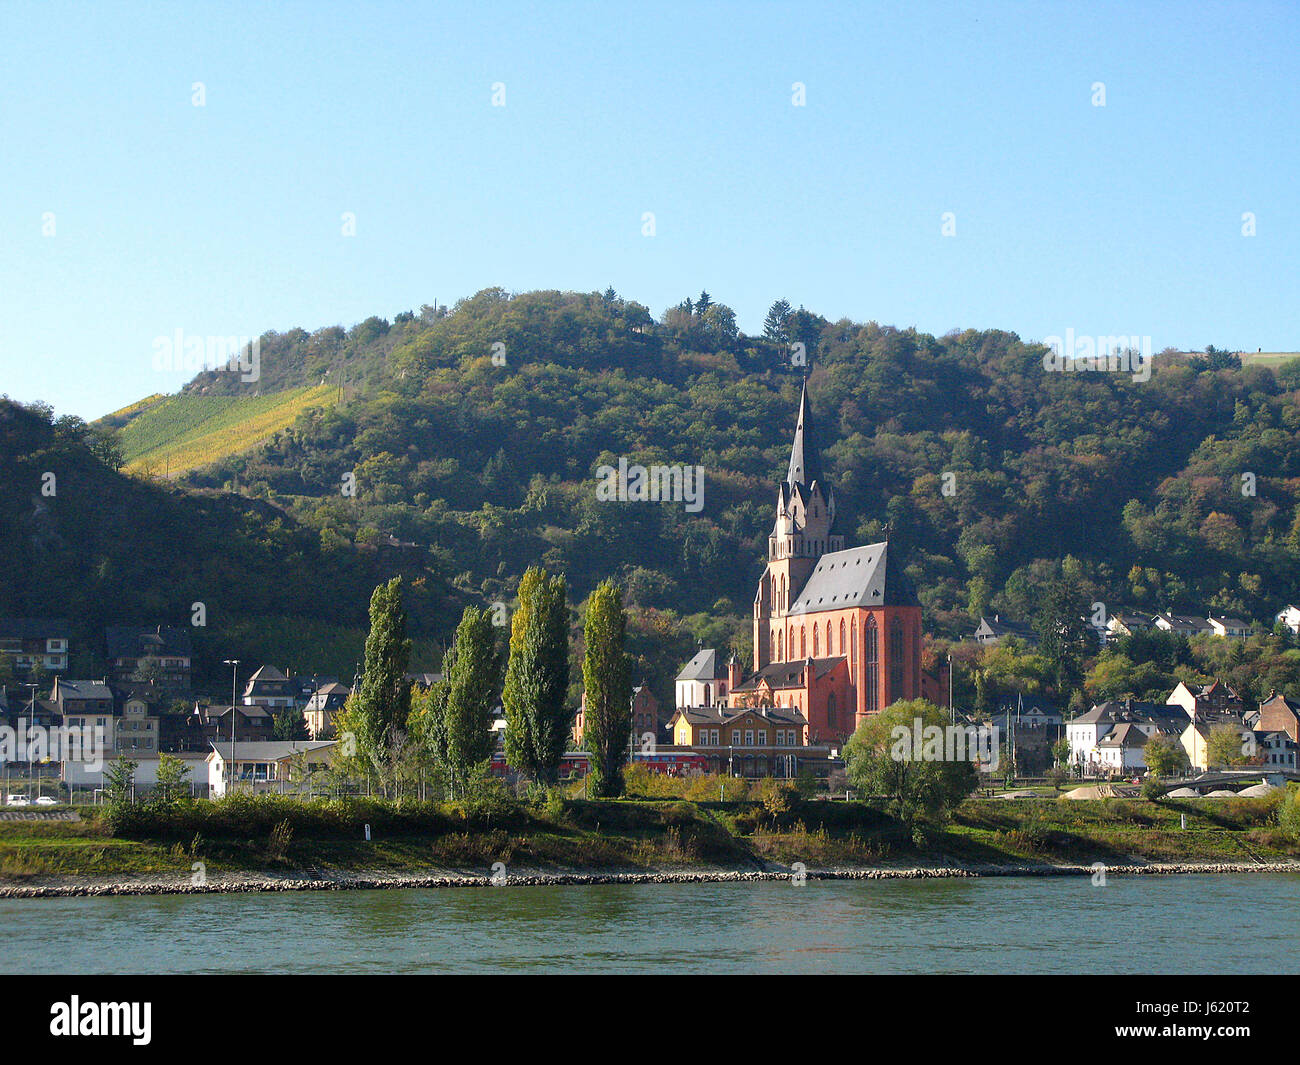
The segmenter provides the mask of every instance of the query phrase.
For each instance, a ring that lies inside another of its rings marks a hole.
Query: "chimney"
[[[734,652],[727,663],[727,684],[729,693],[735,690],[741,684],[741,668]]]

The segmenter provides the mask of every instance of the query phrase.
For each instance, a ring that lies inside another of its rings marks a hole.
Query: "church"
[[[774,524],[768,540],[768,559],[753,602],[753,670],[744,678],[734,658],[723,673],[713,652],[696,656],[679,677],[678,714],[700,698],[721,717],[748,708],[776,708],[801,720],[805,746],[839,746],[851,736],[860,722],[896,701],[923,697],[939,684],[921,673],[921,606],[898,558],[891,556],[888,541],[848,548],[837,528],[834,492],[822,470],[805,381],[786,476],[777,487]],[[703,677],[700,667],[708,663],[717,677]],[[682,706],[684,680],[688,706]]]

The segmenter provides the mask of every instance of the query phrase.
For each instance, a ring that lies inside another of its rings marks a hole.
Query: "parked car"
[[[7,806],[24,807],[31,805],[30,801],[26,796],[20,795],[9,795],[7,798]]]
[[[35,805],[44,806],[52,806],[58,804],[58,800],[49,796],[40,796],[33,800]]]

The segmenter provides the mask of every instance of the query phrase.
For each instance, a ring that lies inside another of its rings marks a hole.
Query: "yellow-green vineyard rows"
[[[257,397],[171,395],[146,406],[143,402],[107,418],[111,420],[124,413],[130,416],[120,430],[120,438],[128,472],[168,476],[199,467],[252,447],[292,424],[299,413],[313,406],[330,406],[337,391],[329,385],[288,390]]]

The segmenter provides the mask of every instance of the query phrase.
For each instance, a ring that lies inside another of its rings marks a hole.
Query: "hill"
[[[644,307],[614,294],[484,291],[455,305],[342,327],[267,335],[262,342],[264,380],[299,388],[331,372],[344,386],[345,406],[306,414],[266,447],[187,475],[196,488],[236,482],[345,541],[389,535],[432,547],[468,594],[508,598],[524,566],[538,560],[569,573],[579,598],[607,572],[621,574],[635,604],[663,615],[723,615],[740,643],[772,516],[773,487],[784,470],[802,367],[791,365],[790,344],[806,345],[813,407],[847,539],[862,543],[889,533],[907,555],[932,629],[957,635],[982,611],[1032,615],[1038,585],[1072,555],[1084,593],[1114,607],[1216,610],[1265,620],[1283,599],[1300,595],[1300,446],[1295,385],[1265,366],[1228,366],[1203,357],[1163,354],[1148,382],[1123,373],[1046,373],[1042,348],[1003,331],[959,332],[940,338],[871,323],[836,322],[778,305],[771,337],[741,336],[729,311],[706,295],[652,318]],[[672,505],[605,504],[595,498],[595,470],[619,460],[703,465],[706,503],[698,515]],[[206,374],[189,383],[187,394],[245,394],[236,375]],[[348,471],[357,475],[358,496],[345,504],[336,486]]]
[[[322,543],[318,533],[267,502],[237,494],[182,490],[122,474],[116,467],[120,458],[97,431],[72,418],[52,419],[50,409],[0,400],[0,447],[7,459],[0,467],[0,617],[68,617],[73,628],[72,674],[83,677],[105,676],[104,631],[109,624],[158,623],[189,626],[195,646],[196,688],[218,692],[230,684],[220,660],[231,657],[351,677],[364,643],[368,599],[374,585],[396,572],[409,576],[407,602],[417,646],[413,669],[433,669],[441,661],[434,644],[447,618],[460,611],[446,594],[446,578],[423,558],[396,555],[381,548]],[[195,603],[204,604],[205,625],[192,625]]]
[[[730,310],[705,293],[655,316],[619,294],[488,290],[455,304],[309,332],[268,333],[261,338],[261,379],[254,386],[219,372],[199,374],[176,399],[209,401],[209,407],[162,401],[130,414],[123,440],[152,454],[199,455],[203,432],[251,421],[254,399],[280,413],[302,403],[292,424],[176,478],[188,495],[216,501],[232,490],[312,539],[323,557],[404,556],[434,583],[448,579],[458,599],[510,602],[524,568],[538,562],[568,574],[575,604],[605,575],[621,577],[633,607],[633,650],[662,700],[671,699],[671,676],[699,642],[749,651],[749,605],[765,553],[776,483],[784,473],[800,383],[805,372],[842,532],[851,544],[889,537],[921,595],[927,630],[944,637],[968,634],[980,612],[1033,617],[1049,580],[1067,575],[1078,601],[1120,609],[1222,612],[1266,622],[1285,600],[1300,598],[1300,381],[1290,371],[1224,357],[1161,353],[1148,381],[1127,373],[1047,372],[1042,348],[1007,332],[966,330],[938,337],[870,322],[834,321],[778,300],[761,338],[742,335]],[[620,461],[704,467],[704,504],[603,502],[596,494],[596,470]],[[427,635],[447,634],[455,617],[423,617]],[[340,401],[333,405],[303,399],[322,387]]]

